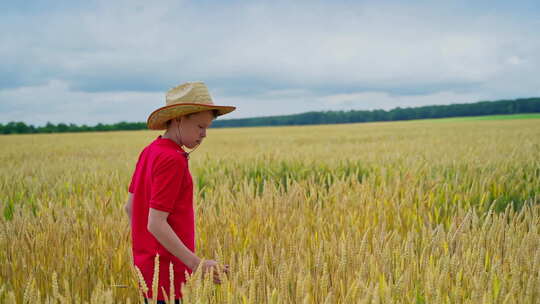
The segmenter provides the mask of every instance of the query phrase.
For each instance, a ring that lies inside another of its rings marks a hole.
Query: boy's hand
[[[201,268],[203,272],[203,276],[207,273],[211,272],[213,276],[213,280],[215,284],[221,284],[220,273],[228,274],[229,272],[229,266],[227,265],[222,266],[217,262],[213,260],[205,260],[195,268],[194,267],[193,272],[195,272],[200,268]]]

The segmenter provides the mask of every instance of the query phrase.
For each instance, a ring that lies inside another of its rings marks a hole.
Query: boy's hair
[[[211,109],[213,110],[209,110],[212,112],[213,116],[214,119],[218,117],[219,113],[219,111],[215,109]],[[168,128],[170,126],[172,119],[166,122],[166,127]],[[197,113],[192,113],[184,115],[184,116],[189,117],[194,114],[198,113],[200,112],[195,112]]]

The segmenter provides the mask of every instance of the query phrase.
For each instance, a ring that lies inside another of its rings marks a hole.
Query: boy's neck
[[[182,146],[180,142],[176,136],[174,136],[174,134],[168,130],[167,130],[161,137],[165,139],[169,139],[171,140],[180,146]]]

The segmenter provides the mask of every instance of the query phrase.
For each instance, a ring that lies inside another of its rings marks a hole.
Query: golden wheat
[[[186,303],[538,303],[540,296],[540,126],[538,119],[470,122],[411,122],[302,127],[211,129],[206,141],[191,157],[190,166],[196,187],[197,255],[231,265],[221,285],[212,284],[211,276],[193,275],[183,289]],[[132,265],[128,222],[123,208],[128,184],[138,153],[159,133],[133,132],[0,136],[0,303],[139,303],[149,288],[139,291],[140,274]]]

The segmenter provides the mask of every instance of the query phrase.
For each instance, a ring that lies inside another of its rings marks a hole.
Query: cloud
[[[43,126],[46,122],[58,123],[62,122],[67,123],[88,124],[92,125],[100,122],[105,123],[113,123],[121,121],[145,121],[150,112],[163,105],[164,93],[148,92],[102,92],[98,93],[79,91],[72,91],[65,82],[58,80],[53,80],[44,85],[0,90],[0,122],[17,121],[24,121]]]
[[[231,117],[246,117],[254,114],[271,115],[282,109],[291,113],[331,107],[381,107],[391,104],[406,106],[418,105],[430,100],[434,103],[472,101],[476,98],[512,98],[539,95],[540,80],[535,75],[540,66],[540,36],[535,29],[539,25],[530,5],[508,6],[504,3],[434,2],[411,1],[406,3],[373,1],[353,2],[276,1],[272,2],[246,1],[219,2],[211,1],[163,1],[150,3],[142,1],[95,1],[77,5],[65,4],[43,9],[7,8],[0,15],[0,26],[7,29],[0,38],[0,104],[3,110],[1,121],[15,113],[7,113],[33,99],[31,108],[25,108],[41,121],[47,117],[66,121],[67,117],[47,112],[51,103],[61,107],[77,103],[66,99],[74,97],[104,106],[98,101],[116,96],[117,100],[146,100],[150,96],[163,96],[166,90],[183,81],[205,80],[215,97],[226,102],[239,103],[240,107]],[[52,97],[48,105],[27,96],[43,88]],[[122,111],[107,119],[127,120],[143,115],[135,109],[127,112]],[[84,121],[100,121],[97,113]],[[331,102],[348,95],[348,102]],[[158,98],[152,104],[158,107],[164,100]],[[105,107],[110,112],[121,108]],[[266,104],[283,106],[266,108]]]

